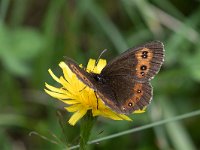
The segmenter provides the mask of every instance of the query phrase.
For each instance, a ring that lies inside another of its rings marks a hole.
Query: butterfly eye
[[[141,90],[137,90],[137,93],[141,93]]]
[[[146,58],[148,57],[148,52],[147,51],[143,51],[141,57],[145,59]]]
[[[124,107],[122,107],[122,110],[126,110],[126,108]]]
[[[128,106],[132,107],[133,105],[131,101],[130,103],[129,101]]]
[[[145,65],[143,65],[139,68],[142,70],[146,70],[147,68],[147,66]]]
[[[143,76],[146,74],[143,72],[139,73]]]
[[[140,57],[145,58],[149,57],[147,56],[149,55],[144,54]]]
[[[143,55],[147,55],[148,53],[148,51],[143,51],[142,53]]]

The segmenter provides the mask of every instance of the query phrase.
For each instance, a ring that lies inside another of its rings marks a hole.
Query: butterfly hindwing
[[[111,79],[109,78],[105,78],[105,82],[106,81],[103,85],[99,84],[97,86],[98,92],[97,90],[97,95],[103,100],[105,104],[115,111],[119,113],[125,114],[129,114],[136,110],[143,109],[144,107],[145,106],[149,104],[152,96],[152,88],[149,82],[145,83],[140,83],[136,82],[129,76],[115,76],[117,77]]]
[[[126,112],[130,113],[136,110],[140,110],[144,109],[144,107],[148,105],[151,101],[153,93],[153,90],[151,84],[149,82],[143,83],[137,83],[137,81],[134,85],[134,93],[132,97],[125,101],[125,102],[122,106],[122,108],[126,110]]]

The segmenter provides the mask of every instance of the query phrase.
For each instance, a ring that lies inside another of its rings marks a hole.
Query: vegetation
[[[71,57],[79,63],[86,65],[89,58],[97,58],[104,48],[109,50],[102,57],[109,60],[129,48],[153,40],[159,40],[163,42],[165,46],[165,62],[160,72],[152,82],[154,89],[154,95],[153,100],[146,113],[131,115],[133,122],[121,121],[116,121],[101,117],[99,117],[92,131],[91,140],[96,139],[119,132],[145,125],[161,120],[192,112],[200,109],[200,33],[200,8],[199,1],[191,0],[182,1],[178,0],[173,1],[165,0],[121,0],[117,1],[113,0],[107,1],[83,0],[46,0],[42,1],[38,0],[0,0],[0,57],[1,61],[0,81],[0,149],[5,150],[15,149],[42,150],[46,149],[51,150],[67,149],[66,147],[77,145],[79,140],[80,122],[74,126],[70,126],[67,122],[71,115],[63,109],[64,104],[52,98],[43,91],[45,82],[57,85],[48,73],[49,67],[58,75],[62,74],[61,70],[58,66],[59,62],[65,60],[64,56]],[[200,132],[199,127],[200,125],[199,116],[197,116],[152,127],[147,130],[143,130],[103,141],[90,145],[88,149],[120,149],[153,150],[157,149],[164,150],[174,149],[179,150],[191,150],[200,149]]]

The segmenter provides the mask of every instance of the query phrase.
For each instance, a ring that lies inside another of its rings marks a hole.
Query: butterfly
[[[153,89],[150,83],[150,81],[159,71],[163,63],[164,59],[164,46],[162,42],[158,41],[154,41],[147,43],[137,47],[131,48],[126,51],[120,55],[110,61],[102,70],[100,74],[96,74],[91,72],[87,72],[84,68],[79,67],[79,65],[69,58],[66,59],[66,63],[72,72],[75,73],[79,80],[83,82],[87,86],[88,86],[94,90],[96,94],[105,104],[107,106],[114,111],[121,114],[128,114],[132,113],[136,110],[141,110],[151,102],[152,97],[153,93]]]

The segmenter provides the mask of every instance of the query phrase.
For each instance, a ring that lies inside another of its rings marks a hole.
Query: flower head
[[[86,113],[89,110],[91,110],[93,116],[102,116],[115,120],[126,120],[131,121],[131,119],[127,116],[123,114],[119,114],[113,111],[104,104],[102,100],[97,100],[97,98],[94,92],[94,90],[83,84],[69,68],[64,62],[60,62],[59,66],[61,67],[63,72],[64,76],[59,77],[56,77],[50,69],[48,70],[50,74],[54,80],[61,84],[61,87],[57,88],[45,83],[46,88],[45,91],[47,93],[51,96],[69,105],[64,108],[69,112],[73,112],[74,113],[69,120],[69,124],[74,125],[76,124],[78,120],[82,118]],[[90,59],[87,66],[86,70],[91,72],[98,73],[98,75],[101,71],[106,65],[106,60],[100,59],[97,65],[95,67],[95,60],[91,59]],[[136,111],[133,113],[141,113],[145,111],[143,111]]]

